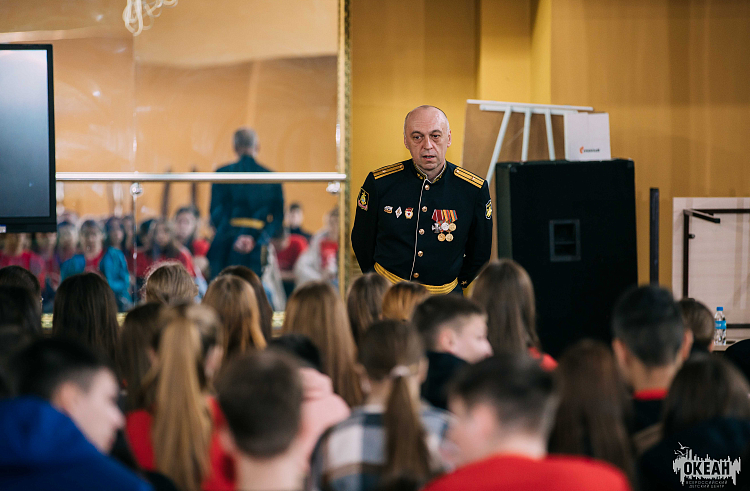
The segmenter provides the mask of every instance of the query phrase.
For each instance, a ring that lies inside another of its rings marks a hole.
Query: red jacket
[[[234,461],[231,456],[224,451],[218,436],[218,430],[222,425],[226,424],[218,404],[215,399],[209,397],[209,403],[213,419],[213,431],[209,451],[211,468],[208,475],[204,480],[201,487],[205,491],[233,491],[235,487]],[[146,409],[129,412],[126,416],[126,425],[125,432],[133,454],[137,462],[145,471],[157,471],[151,438],[153,416]]]
[[[451,473],[437,479],[426,486],[423,491],[515,491],[627,491],[631,489],[627,479],[622,472],[608,464],[585,458],[569,456],[549,456],[538,461],[527,457],[512,455],[498,455],[462,467]]]
[[[28,270],[37,277],[43,291],[45,282],[45,262],[40,256],[30,251],[23,251],[19,256],[12,256],[4,255],[0,250],[0,268],[13,265],[22,267]]]

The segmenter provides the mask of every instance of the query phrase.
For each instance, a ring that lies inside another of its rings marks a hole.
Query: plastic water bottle
[[[726,345],[726,322],[723,310],[723,307],[717,307],[716,313],[714,317],[715,321],[715,326],[714,345]]]

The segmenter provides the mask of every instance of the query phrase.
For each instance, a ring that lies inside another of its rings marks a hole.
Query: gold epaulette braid
[[[378,179],[386,176],[400,171],[404,169],[403,163],[390,164],[392,165],[385,166],[373,171],[373,175],[375,179]]]
[[[456,167],[454,174],[461,179],[466,181],[470,183],[479,188],[483,187],[485,180],[469,171],[466,170],[460,167]]]

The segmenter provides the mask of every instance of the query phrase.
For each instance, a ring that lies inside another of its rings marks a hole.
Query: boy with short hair
[[[21,397],[0,401],[0,481],[0,489],[26,491],[54,489],[58,491],[71,490],[151,490],[150,486],[120,464],[105,455],[112,448],[117,431],[124,425],[124,418],[117,405],[119,387],[111,369],[99,356],[72,340],[52,338],[36,341],[24,349],[13,359],[12,370],[17,391]]]
[[[272,350],[249,353],[235,359],[229,365],[217,384],[218,399],[230,431],[222,430],[221,438],[226,450],[235,457],[237,473],[237,488],[244,491],[265,490],[285,491],[303,489],[304,480],[308,465],[305,452],[299,438],[303,389],[296,362],[287,354]]]
[[[684,328],[681,312],[670,291],[660,287],[648,285],[631,289],[621,296],[614,308],[612,321],[613,337],[612,345],[621,373],[633,390],[634,423],[632,432],[636,433],[652,426],[660,421],[662,404],[673,378],[690,352],[693,339],[692,330]]]
[[[447,408],[447,397],[445,386],[455,373],[468,363],[473,363],[492,355],[492,349],[487,338],[486,314],[476,303],[464,297],[455,295],[432,296],[417,306],[412,317],[412,321],[422,337],[427,354],[429,365],[427,377],[421,388],[422,396],[434,406],[443,409]]]
[[[558,397],[553,375],[543,370],[535,360],[524,354],[501,354],[465,368],[451,385],[449,399],[450,410],[456,415],[448,436],[456,446],[459,469],[428,484],[424,491],[444,491],[460,489],[466,491],[544,490],[549,491],[592,491],[596,490],[627,491],[630,487],[624,475],[617,469],[607,464],[580,457],[547,455],[547,442],[558,404]]]

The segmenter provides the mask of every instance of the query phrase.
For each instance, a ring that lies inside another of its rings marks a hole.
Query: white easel
[[[551,118],[552,115],[563,115],[567,113],[576,113],[582,111],[588,112],[593,111],[593,107],[575,106],[551,105],[475,100],[467,100],[467,104],[478,104],[482,111],[504,112],[503,118],[487,173],[486,181],[491,181],[509,123],[511,114],[515,112],[524,114],[524,123],[521,161],[526,161],[528,157],[529,133],[532,114],[544,114],[548,149],[550,160],[556,160]]]

